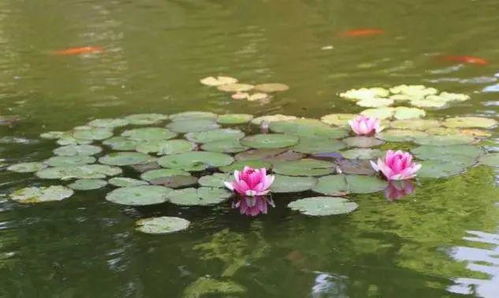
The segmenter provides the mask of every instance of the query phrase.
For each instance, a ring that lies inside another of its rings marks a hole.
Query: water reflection
[[[261,196],[256,196],[254,197],[245,197],[235,200],[232,205],[232,208],[240,210],[240,214],[252,217],[254,217],[260,214],[267,214],[268,210],[268,206],[275,207],[273,200],[269,197]]]
[[[397,181],[391,180],[388,185],[385,189],[384,194],[386,199],[390,201],[394,201],[402,199],[404,197],[409,195],[413,193],[415,189],[415,187],[414,183],[410,180],[403,180]]]

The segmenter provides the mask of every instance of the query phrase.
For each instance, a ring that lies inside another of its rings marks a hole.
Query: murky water
[[[48,157],[55,144],[37,139],[41,131],[69,129],[98,117],[115,117],[138,112],[172,113],[191,109],[217,112],[249,112],[257,115],[280,113],[311,117],[337,112],[358,112],[362,109],[335,96],[339,91],[373,85],[423,84],[450,91],[471,94],[472,100],[441,111],[429,113],[429,117],[453,115],[498,115],[499,93],[481,93],[482,88],[499,82],[499,41],[497,37],[499,4],[496,0],[390,1],[375,0],[363,1],[176,1],[96,1],[22,1],[8,0],[0,2],[0,110],[2,115],[18,114],[24,118],[17,126],[0,128],[0,135],[34,140],[23,144],[1,144],[1,157],[10,162],[38,160]],[[60,203],[26,206],[3,200],[0,206],[0,292],[2,297],[196,297],[200,281],[211,279],[236,283],[246,289],[245,297],[453,297],[461,294],[499,298],[499,271],[498,254],[499,212],[496,174],[490,167],[476,167],[465,174],[448,179],[417,182],[416,193],[397,202],[389,202],[381,194],[354,196],[361,208],[347,217],[310,218],[298,215],[285,208],[287,202],[276,202],[267,215],[252,219],[242,216],[228,204],[210,208],[179,208],[171,205],[143,208],[127,208],[104,201],[105,191],[82,193]],[[227,95],[199,84],[199,78],[219,74],[232,75],[248,83],[283,82],[292,88],[264,105],[233,100]],[[180,215],[194,222],[190,231],[164,236],[149,236],[132,231],[136,218],[158,215]],[[2,194],[37,182],[32,175],[0,172]],[[434,58],[441,55],[475,55],[490,60],[486,66],[447,64]],[[53,50],[87,45],[104,47],[105,51],[99,55],[53,56]],[[382,28],[386,34],[364,38],[340,38],[339,33],[352,28]]]

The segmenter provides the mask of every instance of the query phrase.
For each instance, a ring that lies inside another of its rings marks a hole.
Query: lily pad
[[[348,121],[352,120],[353,119],[358,115],[355,114],[331,114],[321,117],[321,121],[329,125],[344,127],[344,126],[348,126]]]
[[[150,182],[157,179],[174,176],[191,176],[189,173],[181,170],[175,169],[157,169],[155,170],[151,170],[146,172],[141,175],[141,179]]]
[[[53,151],[55,155],[64,156],[88,156],[97,154],[101,152],[102,148],[98,146],[92,145],[69,145],[61,147],[60,147],[56,149]]]
[[[218,116],[217,122],[221,124],[229,124],[227,125],[234,124],[232,125],[238,124],[242,124],[247,123],[253,119],[253,115],[249,114],[224,114],[226,115],[222,115]]]
[[[399,120],[414,119],[420,118],[425,116],[427,114],[424,110],[416,108],[400,107],[396,107],[394,110],[394,118]]]
[[[72,136],[63,136],[65,137],[59,138],[56,142],[57,144],[62,146],[71,145],[75,145],[90,144],[94,141],[90,140],[84,139],[78,139]]]
[[[46,167],[47,166],[43,163],[39,162],[23,162],[25,163],[20,163],[11,165],[6,169],[9,171],[21,173],[31,173],[36,172]]]
[[[264,122],[268,122],[269,123],[277,121],[285,121],[297,119],[297,117],[296,116],[292,116],[279,114],[274,114],[276,115],[267,115],[258,117],[251,120],[251,123],[256,125],[260,125]]]
[[[259,84],[254,86],[254,89],[257,91],[267,93],[280,92],[289,90],[289,86],[286,85],[281,83],[265,83],[263,84]]]
[[[188,140],[195,143],[205,143],[218,141],[229,140],[238,140],[244,137],[245,134],[241,131],[236,129],[225,128],[227,129],[218,129],[206,131],[196,132],[191,132],[186,134],[185,137]]]
[[[281,121],[277,121],[271,122],[269,127],[271,131],[278,133],[282,133],[290,135],[305,136],[310,137],[335,138],[340,138],[349,134],[345,129],[335,128],[331,127],[324,123],[318,120],[314,119],[297,119],[295,120]]]
[[[136,125],[148,125],[157,124],[169,118],[167,117],[169,116],[165,115],[156,113],[145,113],[143,114],[136,114],[130,115],[125,117],[125,120],[129,122],[129,124]]]
[[[165,234],[172,233],[184,230],[188,228],[190,224],[189,221],[182,218],[176,217],[171,217],[163,216],[161,217],[157,217],[147,218],[136,221],[136,230],[148,234]]]
[[[349,193],[371,193],[381,191],[386,188],[387,182],[376,177],[361,175],[331,175],[319,178],[318,182],[312,190],[316,192],[328,195],[341,195]]]
[[[196,184],[197,184],[198,178],[197,178],[193,176],[177,175],[178,176],[172,176],[162,177],[155,179],[151,180],[150,183],[154,185],[160,185],[165,186],[171,188],[177,188],[189,186]]]
[[[296,177],[280,175],[276,175],[274,182],[271,187],[271,192],[277,193],[281,193],[300,192],[307,191],[313,188],[317,182],[317,179],[313,177]]]
[[[232,174],[230,173],[214,173],[214,174],[201,177],[198,181],[198,183],[202,186],[208,187],[212,187],[225,188],[224,182],[232,181],[233,179]]]
[[[380,140],[373,137],[357,136],[355,137],[351,137],[341,140],[345,143],[350,147],[353,147],[366,148],[378,146],[383,144],[384,142]]]
[[[228,92],[244,92],[252,90],[254,87],[253,85],[240,83],[234,83],[232,84],[227,84],[218,86],[217,89],[221,91]]]
[[[254,149],[243,152],[236,155],[235,158],[237,160],[261,160],[273,162],[278,161],[298,160],[303,158],[306,155],[289,150],[280,148],[274,149]]]
[[[51,132],[47,132],[40,134],[40,137],[44,139],[58,139],[63,137],[64,136],[68,135],[68,133],[67,132],[59,131],[49,131]]]
[[[289,147],[295,145],[299,142],[299,138],[297,136],[281,134],[256,134],[258,135],[249,136],[242,139],[241,144],[248,147],[260,149],[261,148],[284,148]]]
[[[230,165],[234,160],[231,156],[226,154],[214,152],[189,152],[187,153],[177,154],[165,156],[160,158],[158,162],[161,166],[166,168],[181,169],[187,171],[201,171],[209,167],[218,167]]]
[[[346,144],[338,140],[328,138],[320,137],[307,137],[301,136],[299,142],[296,146],[292,147],[292,150],[301,153],[312,154],[328,152],[336,152],[346,147]]]
[[[467,145],[441,146],[434,146],[426,145],[410,150],[417,158],[425,160],[435,160],[455,162],[459,162],[468,165],[472,165],[483,152],[481,148],[475,146]]]
[[[209,112],[197,111],[186,111],[188,112],[183,112],[171,115],[170,114],[170,119],[173,121],[194,120],[198,120],[202,119],[207,120],[215,120],[217,117],[217,115],[213,113]]]
[[[430,136],[426,133],[421,131],[415,130],[390,129],[389,129],[380,133],[377,137],[380,139],[390,142],[411,142],[415,140],[415,138],[421,138],[428,137]]]
[[[341,196],[349,193],[349,189],[345,175],[330,175],[328,176],[320,177],[315,185],[312,190],[316,192],[328,195],[337,195]]]
[[[88,123],[89,126],[104,128],[112,128],[121,127],[125,126],[129,124],[129,121],[125,119],[121,119],[117,118],[116,119],[110,118],[106,118],[108,119],[97,119],[93,120]]]
[[[126,187],[137,186],[145,185],[149,184],[145,181],[131,178],[125,177],[117,177],[113,178],[108,181],[111,185],[119,187]]]
[[[169,201],[174,204],[184,206],[200,206],[213,205],[221,203],[225,201],[232,196],[232,193],[222,188],[199,187],[201,188],[188,188],[175,190],[169,193],[168,196]]]
[[[81,155],[77,155],[75,156],[55,156],[48,159],[45,162],[47,165],[55,167],[67,167],[76,166],[95,163],[96,159],[96,158],[91,156]]]
[[[418,172],[416,176],[424,178],[442,178],[457,175],[465,171],[466,170],[466,166],[460,163],[451,162],[447,161],[431,160],[425,160],[420,162],[422,166]]]
[[[298,211],[303,214],[313,216],[325,216],[332,215],[347,214],[352,212],[358,208],[358,204],[343,198],[335,197],[310,197],[294,201],[288,204],[288,207],[294,210]]]
[[[339,94],[340,97],[355,100],[361,100],[373,98],[381,98],[386,97],[389,95],[389,91],[386,89],[378,87],[374,87],[372,88],[368,88],[352,89],[345,92]]]
[[[474,142],[475,138],[471,136],[461,135],[430,135],[426,136],[420,136],[414,137],[414,142],[421,145],[430,145],[437,146],[439,145],[444,146],[455,145],[466,144],[470,144]]]
[[[436,120],[410,119],[412,120],[397,120],[393,121],[390,123],[390,127],[396,129],[418,130],[425,130],[433,128],[436,128],[440,126],[440,122]]]
[[[122,172],[121,168],[104,165],[99,165],[95,164],[93,165],[87,165],[67,167],[52,167],[43,169],[36,172],[36,176],[42,179],[58,179],[62,180],[79,179],[103,179],[107,176],[113,176],[121,174]]]
[[[191,120],[179,120],[172,122],[167,125],[167,128],[175,132],[180,133],[199,132],[203,131],[207,131],[219,128],[219,124],[217,124],[214,120],[210,119],[193,119]]]
[[[73,133],[73,137],[77,139],[86,140],[103,140],[109,138],[113,136],[113,131],[107,128],[89,128],[87,129],[79,129],[74,131]]]
[[[74,193],[74,191],[66,187],[62,186],[50,186],[48,187],[29,187],[18,190],[10,194],[10,199],[11,199],[20,203],[39,203],[53,201],[59,201],[71,197]]]
[[[497,125],[497,121],[493,119],[489,118],[479,117],[455,117],[453,118],[449,118],[444,121],[442,125],[453,128],[484,128],[488,129],[492,128]]]
[[[382,120],[392,118],[395,112],[395,108],[386,107],[384,108],[367,109],[359,113],[362,115],[371,117],[375,117]]]
[[[270,169],[273,165],[269,162],[261,160],[245,160],[243,161],[237,161],[231,164],[231,165],[220,167],[219,169],[224,172],[232,172],[236,170],[242,171],[241,170],[246,166],[254,168],[263,168]]]
[[[81,191],[88,190],[92,190],[99,189],[107,185],[107,181],[99,179],[80,179],[68,185],[71,189],[76,190],[83,190]]]
[[[342,151],[341,154],[342,154],[344,158],[351,159],[373,159],[378,157],[382,155],[383,154],[381,150],[377,149],[365,148],[355,148],[350,150]]]
[[[190,142],[185,140],[176,139],[174,140],[153,140],[139,143],[136,148],[137,151],[143,153],[156,153],[159,155],[167,155],[183,153],[192,151],[195,149],[196,145]]]
[[[113,150],[124,151],[134,151],[138,145],[142,143],[142,141],[138,140],[133,140],[126,137],[118,136],[117,137],[113,137],[103,141],[103,144],[108,146],[112,148]]]
[[[210,77],[206,77],[200,80],[200,83],[207,86],[218,86],[228,84],[233,84],[238,82],[239,81],[235,78],[224,76],[219,76],[215,77],[211,76]]]
[[[484,155],[481,158],[480,156],[479,162],[480,164],[487,165],[493,167],[499,167],[499,153],[491,153]]]
[[[114,190],[107,194],[106,199],[111,202],[124,205],[137,206],[143,206],[147,205],[160,204],[166,202],[168,194],[173,190],[162,186],[146,185],[144,186],[136,186],[119,188]]]
[[[367,99],[363,99],[356,102],[357,105],[363,107],[372,107],[370,108],[386,107],[390,106],[394,103],[394,99],[384,98],[365,98]]]
[[[241,145],[240,141],[236,139],[227,139],[229,140],[224,140],[206,143],[201,146],[201,149],[205,151],[217,152],[228,153],[236,153],[245,151],[249,148],[248,147]]]
[[[329,162],[325,161],[310,159],[301,159],[303,160],[275,162],[274,166],[273,171],[278,174],[286,175],[291,176],[321,176],[331,174],[334,170],[334,164]]]
[[[172,132],[168,129],[156,127],[149,127],[145,128],[140,128],[129,130],[124,131],[121,135],[130,139],[135,140],[142,142],[142,141],[163,140],[167,140],[175,137],[177,134]]]
[[[99,157],[99,162],[106,165],[119,166],[125,166],[139,164],[149,162],[154,159],[152,157],[146,154],[138,152],[114,152],[106,155],[100,158]]]

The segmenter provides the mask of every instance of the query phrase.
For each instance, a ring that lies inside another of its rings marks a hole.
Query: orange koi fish
[[[347,37],[365,37],[369,36],[380,35],[385,33],[385,31],[381,29],[369,28],[364,28],[362,29],[356,29],[348,30],[339,34],[340,36]]]
[[[489,62],[485,59],[479,57],[471,56],[454,56],[451,55],[447,56],[441,56],[440,58],[442,61],[462,63],[480,65],[487,65]]]
[[[102,47],[94,46],[88,46],[84,47],[76,47],[59,50],[55,51],[53,54],[66,56],[71,55],[91,54],[100,53],[104,51]]]

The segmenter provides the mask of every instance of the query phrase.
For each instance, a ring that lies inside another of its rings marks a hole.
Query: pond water
[[[96,118],[122,117],[134,113],[174,113],[191,110],[225,113],[249,113],[257,116],[277,113],[314,118],[333,113],[357,113],[365,109],[338,97],[338,93],[354,88],[408,84],[422,84],[447,91],[468,94],[472,99],[444,109],[427,111],[427,119],[452,116],[479,116],[497,119],[499,93],[481,91],[498,83],[499,65],[498,0],[380,1],[262,1],[167,0],[121,1],[74,0],[24,1],[6,0],[0,2],[0,110],[2,115],[18,115],[23,119],[14,125],[0,127],[1,155],[7,164],[48,159],[57,145],[53,141],[39,139],[40,132],[67,130]],[[243,217],[229,202],[209,207],[180,207],[167,203],[153,206],[135,207],[114,204],[103,199],[110,189],[77,193],[65,201],[40,204],[20,204],[7,199],[10,192],[41,183],[34,175],[1,171],[0,238],[1,297],[197,297],[203,293],[249,297],[452,297],[456,296],[499,297],[499,199],[497,169],[477,165],[463,174],[444,179],[416,179],[414,193],[395,202],[386,199],[383,192],[348,196],[360,206],[348,216],[308,217],[286,208],[288,202],[311,194],[276,195],[266,215]],[[201,78],[213,75],[230,75],[248,83],[280,82],[291,86],[289,91],[276,94],[269,103],[234,100],[226,93],[199,84]],[[187,231],[165,235],[148,235],[134,231],[134,222],[140,218],[165,215],[179,216],[192,222]],[[53,51],[82,46],[102,46],[103,52],[86,55],[56,55]],[[487,65],[442,61],[441,55],[476,56],[488,60]],[[385,33],[358,37],[340,34],[356,28],[380,28]],[[489,151],[498,150],[496,128],[487,142]]]

